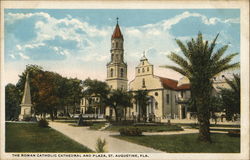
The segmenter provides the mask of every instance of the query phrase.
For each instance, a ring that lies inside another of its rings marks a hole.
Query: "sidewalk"
[[[111,133],[113,132],[105,131],[101,131],[89,130],[88,127],[79,127],[71,126],[65,123],[49,122],[49,126],[74,140],[83,145],[91,149],[91,150],[95,151],[96,143],[98,138],[105,139],[107,143],[107,148],[108,152],[113,153],[166,153],[164,152],[147,147],[125,141],[115,138],[109,136],[111,135],[115,135]]]

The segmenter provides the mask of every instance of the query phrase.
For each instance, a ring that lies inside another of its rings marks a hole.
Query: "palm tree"
[[[167,65],[162,67],[168,68],[178,72],[188,78],[190,82],[191,86],[191,95],[194,102],[195,107],[197,110],[199,125],[199,133],[198,140],[206,142],[211,142],[209,124],[210,126],[209,119],[210,115],[209,114],[210,100],[212,88],[212,78],[223,71],[234,68],[239,67],[239,63],[230,63],[231,61],[238,53],[230,54],[226,56],[223,56],[228,47],[228,44],[220,48],[215,52],[214,51],[216,45],[216,41],[219,35],[218,33],[211,43],[204,41],[201,33],[198,33],[197,39],[195,41],[193,38],[184,45],[180,40],[176,40],[176,41],[182,52],[184,56],[181,56],[173,52],[169,55],[167,57],[178,65],[178,67],[172,66]]]
[[[227,78],[225,79],[227,83],[230,87],[231,88],[221,88],[221,89],[220,93],[222,98],[223,104],[225,108],[224,108],[226,111],[226,118],[227,120],[231,120],[233,116],[233,114],[238,113],[240,113],[240,76],[234,74],[232,80],[227,79]]]
[[[140,122],[141,115],[141,113],[145,122],[146,120],[146,111],[147,103],[149,99],[148,96],[148,92],[145,90],[139,90],[135,92],[134,98],[136,102],[136,105],[140,106],[139,107],[139,116],[138,118]]]
[[[125,108],[126,111],[126,108],[131,106],[131,97],[129,93],[121,89],[116,89],[118,90],[112,90],[110,94],[109,95],[108,102],[108,106],[112,107],[114,109],[115,113],[116,121],[118,121],[124,114],[123,112]]]

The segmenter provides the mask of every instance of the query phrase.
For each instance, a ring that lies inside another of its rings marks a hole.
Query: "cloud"
[[[16,59],[15,55],[13,54],[8,55],[13,59]]]
[[[91,78],[106,79],[106,64],[110,59],[110,38],[115,26],[96,26],[90,23],[85,19],[80,20],[69,14],[62,18],[56,18],[45,12],[40,12],[36,13],[7,13],[5,19],[5,23],[14,28],[18,28],[17,22],[26,20],[31,23],[28,27],[25,32],[34,31],[33,37],[26,36],[24,40],[16,38],[13,44],[9,42],[9,46],[6,52],[11,61],[26,60],[32,61],[43,66],[49,66],[50,70],[65,74],[69,71],[68,75],[71,76],[77,73],[81,75],[81,79],[88,78],[85,76],[95,76]],[[124,44],[125,60],[128,64],[128,76],[130,80],[134,77],[134,69],[138,64],[144,50],[146,51],[146,55],[151,63],[153,64],[157,74],[164,76],[172,72],[166,72],[166,69],[159,68],[160,65],[173,64],[165,56],[171,52],[181,52],[176,44],[175,38],[179,39],[183,41],[190,40],[190,38],[196,36],[189,32],[187,35],[177,35],[171,31],[180,25],[182,30],[186,30],[180,23],[194,17],[197,21],[197,25],[204,24],[208,29],[219,24],[235,24],[239,23],[239,19],[235,18],[227,19],[223,19],[216,17],[208,17],[200,13],[188,12],[184,12],[169,19],[164,19],[156,23],[137,26],[120,26],[124,37]],[[20,34],[19,30],[13,33],[9,29],[8,32],[18,37],[24,37],[16,34]],[[213,34],[204,35],[207,39],[215,38]],[[223,32],[223,39],[230,33]],[[10,38],[5,41],[14,41]]]
[[[30,57],[25,55],[25,54],[20,52],[19,55],[22,59],[26,60],[30,59]]]
[[[191,13],[187,11],[181,14],[177,15],[172,18],[161,21],[155,24],[148,24],[143,27],[147,28],[151,28],[155,27],[160,26],[164,28],[164,30],[170,30],[172,27],[180,22],[185,19],[192,17],[200,18],[203,24],[210,25],[214,25],[220,22],[221,23],[240,23],[239,18],[235,18],[227,19],[224,20],[217,17],[213,17],[209,18],[206,16],[199,13]]]
[[[96,52],[101,53],[101,56],[97,54],[90,54],[89,58],[85,58],[86,61],[87,59],[92,60],[97,59],[101,61],[106,59],[105,58],[104,52],[100,52],[100,46],[95,43],[103,44],[102,41],[107,40],[109,36],[112,29],[109,27],[98,29],[94,26],[89,24],[85,21],[81,21],[68,15],[64,18],[60,18],[58,19],[51,16],[48,13],[41,12],[37,13],[7,13],[5,19],[5,23],[8,25],[14,25],[19,21],[29,20],[29,23],[33,23],[33,25],[30,25],[28,31],[35,31],[36,36],[31,38],[24,41],[19,41],[22,42],[16,45],[16,50],[28,53],[31,59],[34,58],[39,59],[37,50],[39,49],[39,53],[41,52],[41,48],[46,46],[50,48],[57,47],[61,50],[55,50],[54,54],[59,54],[62,56],[68,56],[71,54],[75,57],[80,57],[84,54],[86,55],[92,52]],[[43,58],[45,53],[40,54]],[[61,60],[61,57],[56,56],[53,60],[57,57]],[[21,32],[17,32],[15,35],[19,34]]]

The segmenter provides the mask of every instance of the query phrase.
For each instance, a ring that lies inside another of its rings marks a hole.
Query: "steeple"
[[[145,55],[145,51],[143,51],[143,55],[141,59],[140,60],[142,61],[147,60],[146,56]]]
[[[123,39],[123,35],[122,34],[119,26],[118,21],[119,18],[117,16],[117,23],[114,31],[112,35],[112,39],[119,38]]]

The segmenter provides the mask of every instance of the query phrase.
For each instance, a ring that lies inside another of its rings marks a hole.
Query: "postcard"
[[[249,30],[249,1],[245,0],[237,1],[230,0],[216,1],[182,1],[157,1],[1,1],[1,12],[1,150],[1,160],[22,159],[150,159],[249,159]]]

